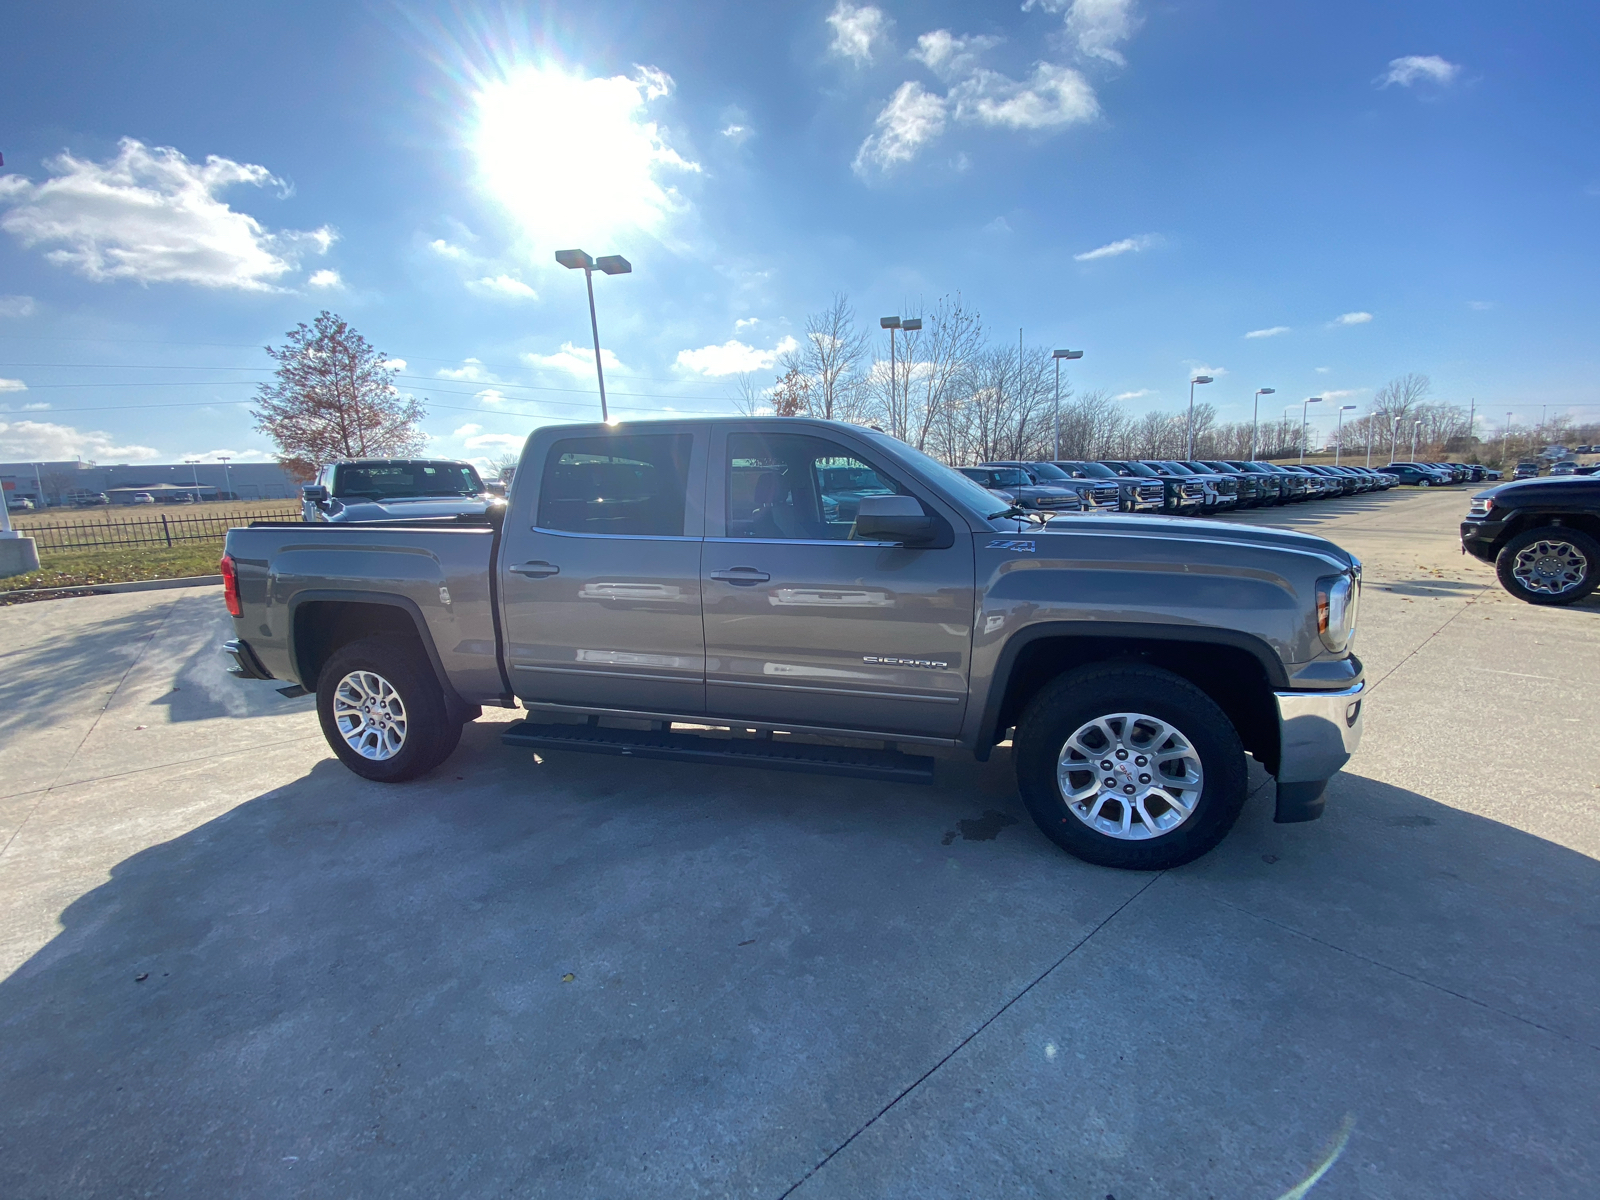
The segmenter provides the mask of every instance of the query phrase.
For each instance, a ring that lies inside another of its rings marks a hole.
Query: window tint
[[[807,435],[735,433],[728,437],[727,489],[728,537],[812,540],[847,540],[852,536],[856,512],[866,496],[906,494],[892,479],[832,441]]]
[[[339,498],[362,499],[382,499],[436,496],[471,496],[483,493],[482,483],[473,467],[465,463],[447,462],[406,461],[368,465],[343,464],[334,468],[335,486],[331,493]]]
[[[684,532],[687,472],[693,439],[691,434],[670,435],[627,435],[561,440],[550,449],[541,483],[537,524],[546,529],[583,533],[643,536],[682,536]]]

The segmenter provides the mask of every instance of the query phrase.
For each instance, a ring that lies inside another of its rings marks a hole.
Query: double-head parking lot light
[[[1307,438],[1307,416],[1309,404],[1323,402],[1324,397],[1312,397],[1306,399],[1303,403],[1302,434],[1300,448],[1300,464],[1304,463]]]
[[[1053,458],[1058,461],[1061,457],[1059,409],[1060,397],[1060,364],[1062,360],[1075,360],[1083,358],[1083,350],[1057,349],[1051,353],[1055,364],[1055,391],[1053,423],[1054,427],[1054,447]]]
[[[589,305],[603,422],[609,423],[594,297],[592,282],[592,272],[598,270],[609,275],[632,273],[631,263],[620,255],[611,255],[593,259],[584,251],[576,249],[557,251],[555,257],[559,264],[570,269],[582,269],[585,274]]]
[[[1342,451],[1342,415],[1344,411],[1353,411],[1358,407],[1354,404],[1341,406],[1338,410],[1338,423],[1336,435],[1336,468],[1339,464]]]
[[[923,324],[921,318],[911,318],[903,319],[897,315],[880,318],[880,327],[889,330],[891,347],[890,412],[891,427],[899,422],[898,411],[895,406],[897,385],[895,341],[895,333],[896,329],[908,332],[920,331]]]
[[[1252,437],[1250,459],[1254,462],[1257,452],[1257,434],[1259,419],[1259,399],[1261,395],[1268,395],[1275,394],[1275,388],[1258,388],[1254,394],[1252,429]]]
[[[1191,378],[1190,385],[1190,398],[1188,418],[1187,447],[1186,459],[1190,460],[1194,459],[1194,386],[1208,384],[1214,381],[1212,377],[1204,375],[1196,375]]]

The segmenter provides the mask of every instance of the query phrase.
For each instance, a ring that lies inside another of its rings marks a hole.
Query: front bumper
[[[1292,691],[1275,693],[1280,725],[1280,759],[1277,774],[1277,823],[1289,823],[1316,819],[1322,814],[1326,782],[1346,764],[1359,745],[1362,732],[1365,680],[1336,691]]]
[[[1467,520],[1460,523],[1460,537],[1462,546],[1465,551],[1484,562],[1493,563],[1496,557],[1496,547],[1505,530],[1506,525],[1505,521],[1479,520]]]

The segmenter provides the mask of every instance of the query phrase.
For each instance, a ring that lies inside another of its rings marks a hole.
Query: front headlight
[[[1486,497],[1484,498],[1476,498],[1470,501],[1469,518],[1486,518],[1495,506],[1492,498]]]
[[[1355,631],[1360,591],[1360,568],[1357,564],[1350,573],[1319,579],[1316,587],[1318,631],[1324,644],[1335,653],[1343,652],[1349,648]]]

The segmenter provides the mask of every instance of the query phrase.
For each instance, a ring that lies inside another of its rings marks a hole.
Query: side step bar
[[[799,743],[776,739],[715,738],[696,734],[609,728],[596,725],[543,724],[525,720],[510,727],[502,736],[503,744],[546,750],[565,750],[652,759],[668,759],[833,775],[862,777],[905,783],[933,783],[934,761],[931,757],[907,755],[897,750],[853,748]]]

